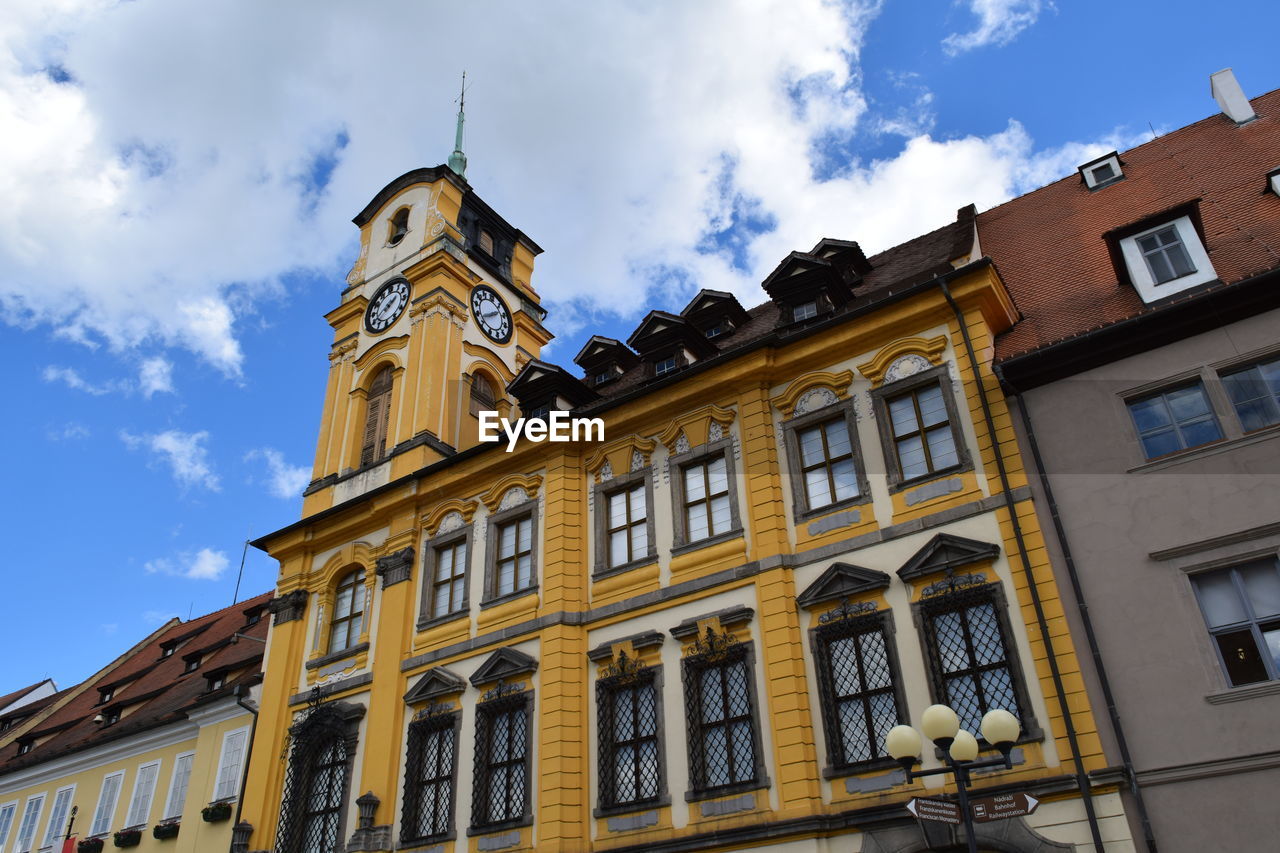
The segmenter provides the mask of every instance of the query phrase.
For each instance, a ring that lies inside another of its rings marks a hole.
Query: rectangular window
[[[476,828],[508,824],[523,819],[527,813],[529,774],[529,707],[531,695],[525,693],[481,702],[477,707],[475,761],[475,791],[473,801],[472,823]]]
[[[530,516],[497,525],[497,550],[493,591],[495,596],[507,595],[534,586],[532,533],[533,521]]]
[[[620,566],[649,555],[647,492],[646,483],[642,483],[619,491],[606,494],[605,499],[607,517],[605,532],[608,544],[608,567]]]
[[[885,759],[884,741],[889,729],[907,719],[898,692],[898,675],[895,657],[886,629],[888,613],[874,613],[864,616],[844,618],[819,627],[813,635],[822,710],[828,746],[828,756],[833,767],[844,768]]]
[[[1177,229],[1173,224],[1157,231],[1138,237],[1137,243],[1155,284],[1160,284],[1192,273],[1196,271],[1186,249],[1179,238]]]
[[[676,371],[680,365],[677,356],[673,355],[656,361],[654,365],[654,376],[659,377]]]
[[[194,753],[187,753],[178,756],[176,760],[164,814],[164,819],[178,817],[182,815],[187,794],[194,757]]]
[[[982,716],[992,709],[1005,709],[1024,720],[1023,729],[1028,730],[1029,726],[1020,708],[1007,634],[997,609],[997,600],[989,586],[969,586],[956,589],[924,599],[920,606],[926,649],[937,701],[951,706],[960,718],[961,727],[973,733],[978,733]]]
[[[1248,432],[1280,422],[1280,356],[1222,374],[1222,380],[1244,431]]]
[[[238,794],[241,782],[241,773],[248,733],[246,728],[227,733],[224,737],[218,775],[213,800],[219,800],[233,798]]]
[[[639,673],[603,678],[597,682],[597,709],[599,725],[600,805],[604,808],[643,804],[656,801],[661,793],[661,749],[659,739],[660,720],[656,673],[644,667]]]
[[[56,793],[42,847],[52,847],[66,834],[69,813],[76,786],[72,785],[59,789]],[[2,844],[3,835],[0,831],[0,844]]]
[[[14,846],[13,853],[29,853],[33,846],[37,827],[45,798],[44,793],[28,798],[26,803]]]
[[[930,383],[886,400],[892,434],[893,448],[902,481],[909,481],[958,466],[961,462],[943,388],[940,383]]]
[[[17,808],[17,801],[0,806],[0,849],[2,851],[7,842]]]
[[[809,301],[794,306],[792,313],[793,322],[799,322],[813,318],[817,315],[817,301]]]
[[[1221,663],[1231,685],[1237,686],[1277,679],[1280,675],[1280,567],[1273,558],[1245,565],[1194,575],[1192,582],[1210,634],[1218,650]]]
[[[433,552],[434,560],[433,576],[431,583],[431,602],[428,615],[431,619],[441,617],[464,610],[466,605],[466,584],[468,553],[467,540],[463,538],[448,544],[436,547]]]
[[[124,775],[123,770],[109,775],[104,778],[89,835],[102,835],[110,830]]]
[[[139,826],[147,823],[149,816],[160,766],[160,762],[152,762],[139,767],[135,780],[135,784],[126,823],[127,827]]]
[[[734,644],[727,651],[689,656],[684,659],[684,683],[689,741],[691,787],[697,793],[710,793],[756,783],[760,774],[750,669],[746,647]]]
[[[434,713],[416,719],[409,725],[404,799],[400,841],[405,844],[422,842],[448,835],[452,827],[454,778],[456,759],[456,736],[458,717],[457,713]]]
[[[726,458],[722,453],[704,460],[686,465],[681,468],[685,541],[691,543],[729,531],[733,526]]]
[[[816,425],[796,431],[800,467],[806,501],[808,509],[816,509],[858,497],[860,492],[849,428],[843,414]]]
[[[1147,460],[1222,439],[1222,434],[1202,384],[1197,383],[1134,400],[1127,403]]]

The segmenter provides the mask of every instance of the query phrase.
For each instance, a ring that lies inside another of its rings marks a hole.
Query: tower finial
[[[465,95],[466,87],[464,70],[462,77],[462,85],[459,100],[459,110],[457,116],[457,121],[455,143],[455,148],[448,160],[448,166],[460,176],[465,177],[465,172],[467,161],[466,155],[463,151],[463,135],[465,119]]]

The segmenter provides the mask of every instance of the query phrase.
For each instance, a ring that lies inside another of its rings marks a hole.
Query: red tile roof
[[[49,678],[27,686],[6,695],[0,696],[0,711],[5,710],[8,706],[22,698],[46,683],[52,683]]]
[[[176,621],[151,636],[115,666],[91,678],[73,698],[0,749],[0,774],[186,718],[184,712],[210,700],[231,695],[238,685],[255,683],[259,679],[269,617],[264,608],[274,595],[269,592],[187,622]],[[218,690],[209,692],[206,674],[217,671],[241,671]],[[114,709],[123,711],[120,721],[109,726],[93,722],[96,715]],[[199,652],[200,664],[193,672],[185,673],[185,658]],[[42,741],[24,755],[18,755],[19,744],[28,740]],[[163,658],[161,648],[174,640],[182,640],[172,655]],[[262,615],[254,625],[247,625],[246,612],[257,609]],[[112,700],[100,703],[100,690],[113,686]],[[256,639],[235,641],[236,632]],[[73,688],[57,695],[65,697]]]
[[[1258,119],[1239,126],[1220,113],[1121,153],[1124,179],[1095,191],[1087,190],[1078,173],[977,215],[982,253],[992,258],[1024,319],[997,340],[997,361],[1005,360],[1159,308],[1143,303],[1131,285],[1121,283],[1103,234],[1198,198],[1205,244],[1220,281],[1207,290],[1224,287],[1280,266],[1280,196],[1263,192],[1268,172],[1280,165],[1280,89],[1252,100]],[[1168,301],[1177,302],[1196,298],[1207,289],[1194,289]]]

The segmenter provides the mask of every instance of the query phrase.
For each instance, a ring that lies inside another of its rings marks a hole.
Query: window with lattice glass
[[[972,586],[926,598],[920,606],[928,660],[937,701],[951,706],[959,717],[961,727],[973,733],[980,731],[981,718],[990,710],[1006,709],[1024,721],[1024,731],[1028,728],[1020,706],[1012,657],[1014,653],[1001,617],[998,600],[989,586]]]
[[[726,651],[708,654],[692,655],[684,659],[684,681],[688,730],[691,787],[697,793],[708,793],[752,784],[758,781],[760,772],[753,694],[747,647],[738,645]]]
[[[477,705],[474,788],[472,809],[472,826],[479,827],[506,825],[522,820],[527,814],[529,782],[529,694],[524,693],[482,702]]]
[[[648,513],[645,482],[637,485],[607,494],[605,502],[607,515],[606,528],[609,567],[620,566],[646,556],[650,553],[648,534]]]
[[[390,367],[384,367],[377,373],[368,390],[365,423],[363,432],[360,462],[361,467],[385,458],[391,403],[392,379],[392,371]]]
[[[638,673],[604,678],[597,682],[597,707],[600,737],[599,754],[599,784],[601,809],[656,802],[661,793],[661,748],[659,738],[660,717],[655,671],[645,669]]]
[[[1222,374],[1222,380],[1244,431],[1248,432],[1274,424],[1280,423],[1280,355],[1242,368],[1238,368]]]
[[[795,431],[807,507],[815,509],[856,498],[860,492],[849,428],[845,418],[842,414],[819,424]]]
[[[463,538],[451,543],[436,547],[434,551],[434,569],[431,584],[431,602],[428,614],[431,618],[440,617],[463,610],[466,603],[466,576],[468,553],[467,540]]]
[[[892,435],[893,447],[902,481],[906,481],[922,477],[958,466],[961,461],[942,386],[933,382],[886,400]]]
[[[494,567],[493,596],[504,596],[534,586],[532,528],[533,520],[531,516],[526,516],[498,525],[496,535],[496,557]]]
[[[290,729],[290,749],[275,848],[276,853],[337,853],[344,849],[343,826],[352,763],[356,749],[356,719],[350,709],[336,704],[321,704]]]
[[[401,843],[425,842],[447,836],[452,829],[454,780],[457,750],[456,736],[458,720],[458,713],[431,713],[414,720],[409,727],[401,833]]]
[[[681,468],[685,541],[690,543],[728,532],[733,525],[727,462],[723,453],[686,465]]]
[[[365,573],[363,569],[358,569],[347,574],[339,583],[335,592],[332,619],[331,617],[328,652],[332,653],[344,650],[356,644],[361,634],[362,625],[366,602]]]
[[[841,619],[815,629],[814,640],[822,715],[827,739],[829,761],[834,768],[845,768],[885,759],[884,741],[889,729],[907,719],[898,694],[898,671],[887,628],[887,614],[873,613],[868,615]]]

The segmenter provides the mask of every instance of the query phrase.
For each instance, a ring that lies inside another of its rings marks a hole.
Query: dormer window
[[[408,226],[409,208],[401,208],[401,209],[394,214],[390,222],[390,229],[387,244],[390,246],[395,246],[403,240],[408,231]]]
[[[18,745],[17,755],[23,755],[29,753],[33,746],[33,741],[21,741]]]
[[[1181,215],[1171,212],[1172,218],[1154,222],[1149,227],[1122,231],[1109,238],[1118,242],[1119,255],[1130,280],[1142,299],[1150,303],[1214,280],[1217,276],[1191,215]]]
[[[172,644],[167,644],[161,647],[161,658],[167,658],[173,655],[176,646]]]
[[[261,621],[262,608],[256,608],[246,612],[246,618],[245,627],[249,627],[257,624]]]
[[[111,701],[114,696],[114,688],[106,688],[100,690],[100,697],[97,704],[105,704]]]
[[[1105,156],[1089,162],[1079,167],[1079,171],[1086,186],[1091,191],[1101,188],[1117,181],[1124,177],[1122,166],[1116,151]]]
[[[677,371],[679,367],[679,360],[677,355],[671,355],[671,356],[659,359],[654,364],[653,373],[655,377],[660,377]]]
[[[708,339],[712,339],[726,335],[733,330],[732,324],[726,319],[722,319],[706,329],[705,334]]]
[[[193,672],[197,670],[200,664],[200,656],[196,655],[185,659],[184,674]]]
[[[220,674],[207,679],[208,683],[207,691],[211,692],[222,688],[225,684],[225,674]]]
[[[793,322],[801,322],[816,317],[818,312],[818,304],[816,300],[811,300],[795,305],[792,310],[792,318]]]
[[[611,368],[597,372],[592,379],[593,385],[600,385],[612,380],[616,375]]]
[[[1280,168],[1276,168],[1267,173],[1266,177],[1267,183],[1264,192],[1269,191],[1273,194],[1280,196]]]
[[[550,404],[541,404],[531,409],[526,415],[527,419],[547,421],[552,410]]]
[[[481,250],[492,257],[494,254],[494,241],[491,233],[486,230],[480,230],[478,240],[478,245]]]
[[[1195,268],[1184,246],[1179,238],[1177,228],[1171,225],[1137,238],[1137,243],[1154,283],[1158,285],[1195,272]]]

